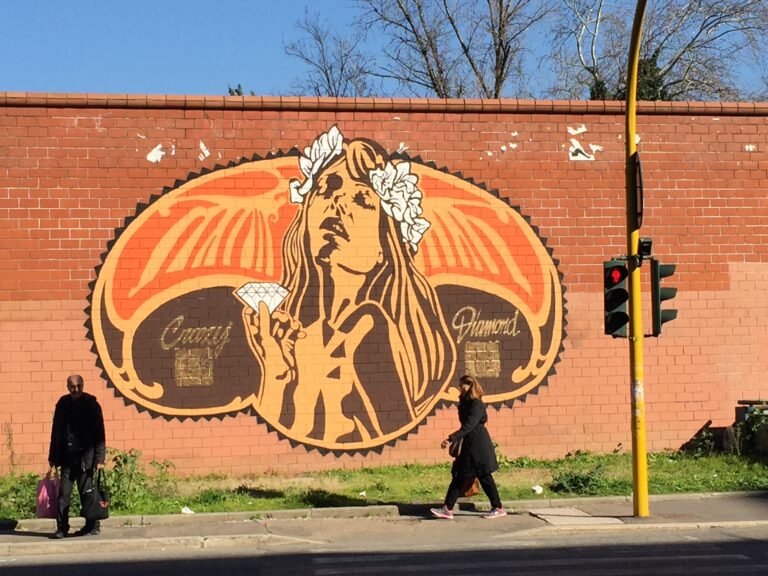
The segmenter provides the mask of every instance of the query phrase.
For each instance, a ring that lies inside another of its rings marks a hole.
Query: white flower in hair
[[[400,232],[404,242],[410,243],[415,252],[425,232],[431,225],[428,221],[420,217],[422,213],[421,202],[423,195],[418,186],[418,177],[410,171],[410,162],[403,161],[395,165],[388,161],[384,169],[376,169],[370,172],[369,176],[372,187],[381,199],[382,207],[386,214],[400,223]]]
[[[310,191],[313,185],[315,176],[343,151],[343,137],[335,124],[328,132],[320,135],[311,146],[304,149],[304,155],[299,158],[300,169],[306,178],[302,184],[298,179],[292,179],[289,183],[292,203],[303,203],[305,195]]]

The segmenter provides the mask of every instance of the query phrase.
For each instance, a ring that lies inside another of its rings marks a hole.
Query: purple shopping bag
[[[56,473],[52,476],[50,471],[38,482],[37,491],[36,513],[38,518],[56,518],[57,514],[60,479]]]

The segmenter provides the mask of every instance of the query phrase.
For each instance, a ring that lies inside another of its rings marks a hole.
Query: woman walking
[[[490,436],[486,428],[488,418],[485,405],[482,400],[484,392],[477,380],[473,376],[465,375],[460,378],[460,389],[458,410],[461,427],[442,442],[441,447],[446,448],[449,443],[461,440],[462,444],[459,455],[455,458],[452,469],[452,479],[446,494],[443,507],[432,508],[431,513],[438,518],[453,519],[453,508],[461,492],[463,486],[473,478],[477,477],[482,488],[489,500],[492,508],[490,512],[483,514],[483,518],[491,519],[506,516],[492,473],[498,470],[498,463]]]

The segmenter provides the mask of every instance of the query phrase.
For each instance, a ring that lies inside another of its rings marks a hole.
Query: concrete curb
[[[61,541],[52,540],[43,542],[27,543],[0,543],[0,557],[11,556],[69,555],[85,553],[91,554],[98,553],[131,552],[176,549],[207,549],[257,545],[261,545],[276,541],[292,541],[314,543],[318,542],[265,534],[236,534],[223,536],[199,536],[110,539],[88,539],[84,541],[69,540]]]
[[[602,531],[667,530],[689,530],[768,527],[768,520],[745,520],[743,521],[722,521],[700,522],[683,522],[673,523],[657,522],[610,524],[592,524],[550,525],[543,528],[547,531],[568,532]]]
[[[514,508],[541,508],[575,506],[586,503],[633,503],[633,495],[626,496],[601,496],[587,497],[553,498],[546,497],[506,501],[504,503],[505,507]],[[649,496],[649,502],[657,502],[687,500],[699,500],[764,496],[766,491],[743,491],[739,492],[688,493],[653,495]]]
[[[156,515],[116,515],[100,522],[103,527],[146,526],[170,526],[194,523],[255,521],[266,519],[338,518],[388,517],[399,516],[398,506],[392,505],[373,505],[362,507],[342,507],[241,512]],[[55,519],[26,519],[17,521],[16,530],[35,532],[54,532],[56,527]],[[71,529],[76,530],[84,524],[83,518],[71,518]]]

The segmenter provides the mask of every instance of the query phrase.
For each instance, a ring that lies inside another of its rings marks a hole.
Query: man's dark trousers
[[[84,469],[82,453],[69,453],[67,459],[68,465],[61,467],[60,482],[60,488],[57,517],[57,530],[66,534],[69,529],[69,513],[73,488],[76,481],[81,504],[83,503],[83,495],[90,492],[94,487],[94,469]],[[98,520],[86,520],[84,531],[87,532],[95,528],[99,528],[100,524]]]

